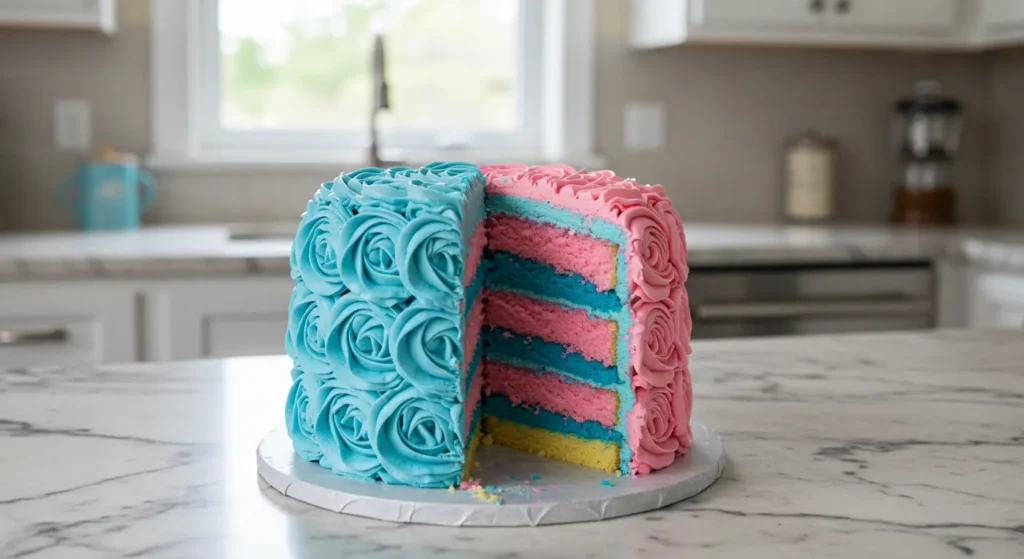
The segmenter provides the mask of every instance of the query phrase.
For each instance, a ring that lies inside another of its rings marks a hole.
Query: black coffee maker
[[[962,105],[957,99],[943,93],[941,85],[935,81],[920,81],[914,84],[913,93],[896,101],[893,123],[894,132],[902,163],[902,178],[894,189],[891,219],[895,224],[948,225],[955,222],[956,193],[950,177],[952,165],[959,147],[963,126]]]

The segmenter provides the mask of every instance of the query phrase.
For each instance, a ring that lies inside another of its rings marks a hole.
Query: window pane
[[[387,42],[386,72],[389,84],[391,109],[382,114],[381,123],[384,127],[408,129],[455,129],[507,131],[517,126],[518,0],[220,0],[221,63],[222,97],[220,101],[222,126],[231,129],[366,128],[372,93],[371,64],[372,30],[384,29]]]

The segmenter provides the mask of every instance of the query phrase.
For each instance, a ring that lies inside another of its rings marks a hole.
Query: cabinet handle
[[[838,0],[835,8],[837,13],[845,15],[851,11],[852,5],[851,0]]]
[[[0,330],[0,346],[17,346],[39,344],[61,343],[67,340],[69,336],[68,330],[61,328],[46,328],[48,329],[24,330]]]
[[[825,6],[825,0],[811,0],[809,4],[809,8],[812,12],[816,13],[820,13],[824,10]]]

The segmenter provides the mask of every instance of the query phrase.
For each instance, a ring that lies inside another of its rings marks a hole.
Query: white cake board
[[[604,520],[657,509],[694,496],[712,484],[722,474],[725,458],[722,442],[716,434],[701,422],[692,422],[693,441],[687,455],[666,469],[639,478],[619,477],[598,470],[557,461],[499,446],[480,446],[473,475],[503,499],[499,506],[458,490],[426,489],[346,479],[297,457],[283,427],[277,428],[264,437],[257,450],[258,472],[270,486],[287,496],[330,511],[395,522],[456,526],[532,526]]]

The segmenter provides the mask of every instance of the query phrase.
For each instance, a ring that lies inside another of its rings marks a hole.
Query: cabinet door
[[[1024,1],[1018,0],[983,0],[981,5],[980,20],[983,26],[993,29],[1006,28],[1024,27]]]
[[[111,34],[116,28],[115,0],[0,0],[0,27],[30,27],[48,29],[84,29],[97,30]]]
[[[690,21],[697,26],[732,28],[736,27],[762,30],[801,28],[812,28],[821,25],[827,0],[697,0],[691,3]]]
[[[147,323],[146,358],[150,360],[170,360],[278,354],[284,353],[284,338],[287,325],[287,312],[292,284],[288,278],[240,278],[236,279],[197,280],[162,283],[146,290]]]
[[[35,366],[63,366],[134,361],[137,357],[136,294],[132,287],[114,283],[102,284],[64,282],[60,283],[0,284],[0,368]]]
[[[960,19],[956,0],[828,0],[827,19],[830,27],[838,31],[848,29],[852,31],[886,33],[946,33],[954,31]]]
[[[990,328],[997,327],[1024,328],[1024,274],[979,273],[974,275],[972,283],[970,317],[970,326],[974,328]]]

